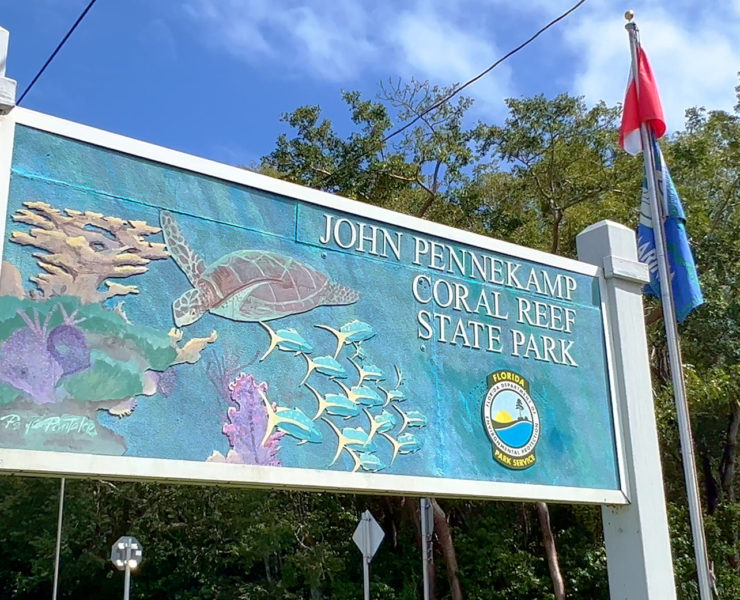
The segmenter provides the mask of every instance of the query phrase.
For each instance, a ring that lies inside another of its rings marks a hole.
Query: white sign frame
[[[75,477],[97,477],[114,479],[246,486],[275,489],[297,489],[363,493],[513,500],[539,500],[553,502],[622,505],[630,503],[624,468],[624,443],[614,384],[613,357],[617,354],[608,318],[606,284],[602,268],[593,265],[449,227],[265,176],[237,167],[230,166],[22,108],[16,107],[6,116],[0,118],[0,231],[5,231],[14,133],[16,123],[97,146],[221,180],[270,192],[322,207],[344,211],[425,234],[598,278],[601,290],[610,395],[620,486],[618,490],[382,474],[355,473],[310,469],[232,464],[203,463],[192,461],[7,449],[0,449],[0,472],[31,475]],[[0,243],[0,261],[4,245]]]

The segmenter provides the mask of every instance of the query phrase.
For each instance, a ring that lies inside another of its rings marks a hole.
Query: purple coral
[[[229,384],[231,401],[235,403],[237,407],[229,407],[227,411],[228,422],[223,427],[223,432],[228,438],[233,451],[232,458],[229,462],[237,462],[232,459],[238,457],[240,463],[276,466],[280,466],[280,460],[276,457],[280,448],[279,441],[283,434],[278,432],[269,436],[263,447],[261,443],[268,425],[268,415],[259,392],[265,392],[267,388],[267,382],[257,383],[252,375],[241,373],[236,379]]]
[[[55,390],[56,385],[63,376],[80,372],[90,366],[90,352],[84,333],[76,326],[80,321],[74,319],[75,313],[68,315],[60,304],[64,322],[49,332],[49,324],[56,307],[50,309],[42,325],[38,313],[34,310],[32,319],[21,309],[17,313],[27,326],[14,331],[0,346],[0,380],[26,393],[35,404],[45,404],[58,402]]]
[[[160,373],[156,373],[157,391],[166,398],[173,392],[177,381],[177,376],[173,368],[169,368]]]
[[[82,331],[73,325],[63,324],[55,328],[49,333],[47,341],[47,349],[52,358],[60,365],[63,375],[70,375],[83,371],[91,366],[91,354],[85,337]]]
[[[55,387],[62,374],[62,368],[47,351],[47,341],[45,331],[36,328],[26,327],[14,331],[0,347],[0,380],[26,393],[35,404],[46,404],[56,402]]]

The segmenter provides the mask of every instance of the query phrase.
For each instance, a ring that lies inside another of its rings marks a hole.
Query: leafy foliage
[[[429,112],[407,129],[390,137],[397,123],[418,117],[447,90],[414,81],[383,85],[379,100],[368,100],[353,92],[344,93],[352,131],[343,137],[315,106],[301,107],[283,118],[293,131],[280,137],[261,167],[265,173],[479,233],[573,256],[575,235],[587,225],[605,218],[635,225],[642,163],[616,149],[618,109],[601,104],[588,108],[581,99],[567,96],[508,99],[509,116],[502,125],[466,126],[471,101],[463,98]],[[145,546],[145,561],[134,579],[134,598],[229,599],[360,597],[361,559],[350,538],[360,512],[370,507],[388,535],[372,566],[372,597],[395,600],[420,597],[419,523],[416,500],[136,484],[73,481],[68,484],[62,552],[61,598],[108,598],[120,593],[121,577],[107,561],[111,543],[121,534],[135,534]],[[710,552],[722,598],[740,597],[740,511],[735,452],[740,424],[740,166],[740,117],[732,114],[691,109],[684,130],[661,144],[689,216],[688,224],[707,301],[681,328]],[[450,597],[449,579],[456,574],[467,599],[552,598],[552,588],[534,508],[522,503],[443,501],[446,532],[436,529],[436,598]],[[0,596],[27,599],[50,596],[58,483],[52,480],[5,478],[0,479],[0,525],[7,542],[0,546]],[[694,561],[662,327],[654,300],[647,301],[657,414],[677,585],[681,600],[697,599]],[[598,508],[555,505],[550,513],[568,598],[608,599],[606,563]],[[443,533],[453,539],[460,573],[450,573],[441,553]]]

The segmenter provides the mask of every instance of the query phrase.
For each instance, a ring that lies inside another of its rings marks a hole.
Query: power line
[[[25,97],[55,57],[81,22],[85,17],[97,0],[91,0],[78,17],[72,26],[45,62],[33,79],[25,89],[17,101],[16,105],[20,105]]]
[[[446,103],[462,90],[471,85],[483,77],[513,55],[521,50],[532,42],[544,32],[571,14],[587,1],[585,0],[579,0],[577,3],[541,28],[530,37],[497,60],[483,71],[460,86],[455,88],[448,94],[424,110],[407,123],[390,133],[381,140],[379,144],[383,144],[395,136],[412,126],[430,112]],[[363,158],[369,154],[369,152],[365,152],[353,157],[349,157],[356,160]],[[328,184],[334,174],[333,172],[327,178],[323,185]]]
[[[444,104],[465,88],[476,82],[510,57],[528,45],[548,29],[565,18],[581,6],[587,0],[580,0],[575,5],[540,29],[528,39],[504,55],[483,71],[460,86],[452,90],[449,94],[433,104],[419,114],[413,119],[384,138],[380,143],[386,143],[389,139],[402,132],[417,122],[428,113]]]

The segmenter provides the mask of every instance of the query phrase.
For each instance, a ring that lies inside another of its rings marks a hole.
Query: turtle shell
[[[290,257],[267,251],[251,250],[241,250],[226,255],[209,266],[202,275],[201,282],[211,289],[214,305],[207,308],[213,312],[231,319],[249,321],[261,321],[310,310],[323,303],[329,283],[327,276],[313,268]]]

